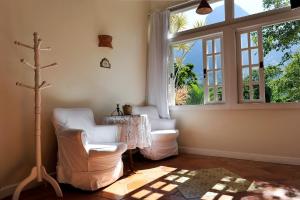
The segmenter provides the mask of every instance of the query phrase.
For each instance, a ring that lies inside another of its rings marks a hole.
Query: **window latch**
[[[170,73],[170,78],[173,79],[173,73]]]
[[[206,78],[207,74],[207,70],[205,69],[203,69],[203,73],[204,79]]]
[[[263,69],[264,68],[264,64],[262,60],[259,64],[260,69]]]

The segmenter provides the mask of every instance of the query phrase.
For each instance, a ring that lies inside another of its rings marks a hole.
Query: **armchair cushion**
[[[88,108],[74,108],[70,109],[60,108],[55,108],[53,112],[53,120],[56,131],[60,132],[61,131],[68,128],[73,129],[80,129],[86,131],[90,129],[92,127],[96,125],[94,121],[94,118],[92,110]]]
[[[112,144],[88,144],[87,147],[89,150],[89,155],[90,159],[91,157],[110,156],[119,155],[119,156],[124,153],[127,149],[127,145],[123,143],[116,143]]]
[[[175,119],[152,119],[150,120],[151,128],[152,131],[157,130],[170,130],[175,129],[176,121]]]
[[[92,128],[87,135],[87,140],[89,144],[108,143],[114,143],[119,141],[119,127],[115,125],[97,125]]]
[[[158,131],[153,131],[151,132],[152,140],[152,141],[162,143],[176,141],[176,139],[178,136],[178,131],[176,130],[156,130]]]

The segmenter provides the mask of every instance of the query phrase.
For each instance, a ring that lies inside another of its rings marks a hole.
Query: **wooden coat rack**
[[[51,86],[51,84],[49,84],[45,81],[40,82],[41,76],[40,72],[42,68],[43,69],[57,65],[57,63],[53,63],[45,66],[40,66],[39,58],[40,56],[40,51],[49,51],[52,49],[48,47],[46,48],[41,48],[42,41],[39,37],[38,33],[34,31],[33,37],[34,35],[34,46],[27,45],[17,41],[13,42],[17,45],[25,47],[30,49],[34,51],[34,60],[35,64],[33,65],[23,59],[19,60],[24,64],[28,66],[34,70],[35,74],[34,79],[35,85],[33,86],[27,85],[17,81],[16,85],[30,89],[34,90],[35,94],[35,144],[36,162],[36,166],[32,168],[30,175],[20,182],[15,191],[13,195],[13,200],[18,200],[21,192],[25,186],[31,182],[36,179],[39,182],[45,181],[50,183],[54,189],[56,193],[57,197],[62,198],[62,192],[59,185],[54,178],[53,178],[46,172],[45,168],[42,164],[41,143],[41,92],[42,90]]]

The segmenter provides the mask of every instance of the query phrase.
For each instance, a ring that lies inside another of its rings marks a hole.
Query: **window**
[[[205,102],[208,103],[214,103],[223,102],[224,98],[223,81],[223,72],[222,51],[222,41],[221,37],[217,37],[213,38],[205,39],[203,43],[204,45],[204,63],[205,69],[204,67],[205,89]]]
[[[241,76],[240,79],[240,102],[264,102],[264,87],[263,74],[262,59],[262,55],[260,45],[261,47],[261,40],[258,38],[261,38],[261,32],[259,29],[255,29],[244,32],[239,33],[239,58],[240,58],[238,63],[240,67],[239,66]]]
[[[237,18],[238,18],[255,14],[263,12],[277,9],[285,7],[290,6],[290,0],[234,0],[234,17]]]
[[[295,20],[277,24],[260,27],[256,29],[244,32],[240,32],[238,39],[239,46],[240,92],[240,102],[259,102],[276,103],[299,102],[300,98],[300,32],[300,20]]]
[[[219,22],[223,22],[225,19],[224,0],[218,0],[216,1],[215,1],[210,4],[214,12],[210,14],[206,15],[200,15],[195,12],[196,9],[198,5],[193,6],[186,8],[182,10],[171,12],[170,19],[170,33],[172,34],[204,26],[217,23]]]
[[[175,105],[189,105],[204,104],[204,89],[203,66],[203,59],[202,40],[200,39],[190,41],[178,43],[172,45],[173,65],[173,84],[170,86],[175,88]]]
[[[222,39],[219,35],[218,37],[213,37],[202,39],[196,39],[191,41],[178,43],[172,45],[173,66],[173,71],[172,76],[174,80],[170,87],[175,87],[175,105],[193,105],[211,103],[223,102],[224,98],[223,85],[223,73],[222,50]]]
[[[171,34],[169,38],[171,53],[170,59],[169,99],[171,105],[192,105],[225,104],[227,108],[258,107],[263,108],[262,103],[294,103],[300,102],[300,9],[291,10],[289,0],[234,0],[230,1],[220,0],[210,0],[209,2],[214,11],[208,15],[199,15],[194,11],[200,2],[191,2],[171,8],[169,30]],[[255,103],[251,107],[248,103]],[[223,107],[214,105],[209,107]],[[294,107],[295,103],[288,105]],[[197,27],[206,26],[203,28]],[[268,107],[273,108],[273,105]]]
[[[265,94],[266,98],[266,102],[276,103],[299,102],[300,100],[300,20],[296,20],[262,27],[262,33],[263,49],[264,61],[265,83],[266,92]]]

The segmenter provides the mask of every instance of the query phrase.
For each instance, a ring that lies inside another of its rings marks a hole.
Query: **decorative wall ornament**
[[[108,59],[107,58],[103,58],[100,62],[100,67],[107,68],[109,68],[110,70],[111,66],[111,65]]]
[[[98,46],[101,47],[106,47],[113,48],[112,45],[112,36],[108,35],[98,35],[99,42]]]

